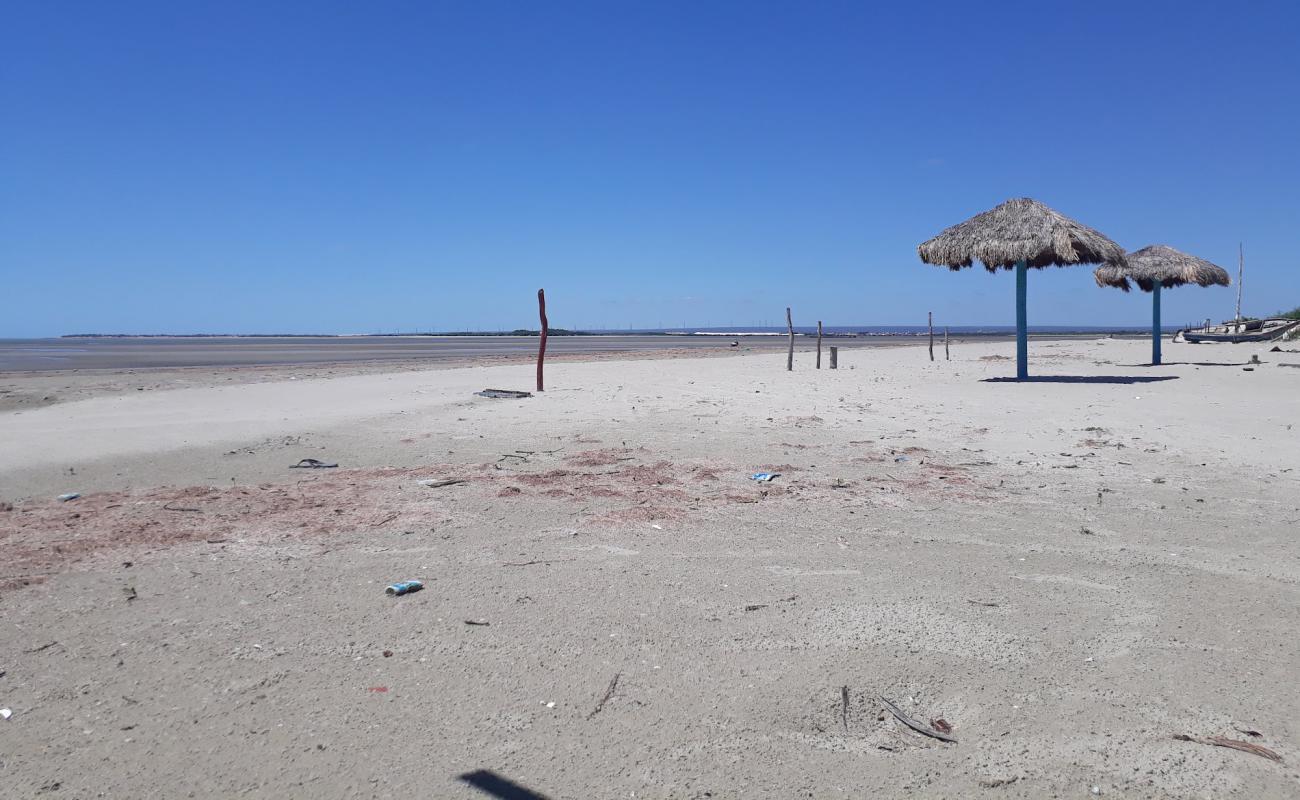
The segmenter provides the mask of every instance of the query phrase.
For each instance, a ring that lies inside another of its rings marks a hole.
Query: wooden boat
[[[1234,321],[1227,322],[1220,325],[1181,330],[1176,335],[1174,340],[1196,344],[1203,343],[1233,343],[1266,342],[1278,339],[1293,331],[1300,329],[1300,320],[1281,318]]]

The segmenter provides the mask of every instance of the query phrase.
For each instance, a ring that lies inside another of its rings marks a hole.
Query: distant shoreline
[[[539,337],[538,330],[519,329],[511,331],[490,331],[417,333],[264,333],[242,334],[218,333],[172,334],[92,333],[64,334],[53,338],[66,339],[405,339],[500,337]],[[731,329],[719,328],[585,331],[564,329],[548,329],[548,337],[616,337],[639,336],[704,337],[768,337],[788,335],[786,328],[755,328]],[[849,338],[911,336],[927,336],[929,332],[925,326],[837,326],[823,330],[823,338]],[[1150,328],[1146,326],[1030,326],[1028,332],[1032,335],[1068,336],[1073,335],[1132,335],[1149,334]],[[948,326],[950,335],[992,337],[1014,335],[1014,326],[978,325]],[[815,336],[817,332],[815,327],[795,326],[795,336]],[[1173,334],[1182,326],[1164,326],[1162,331]],[[934,332],[937,337],[943,335],[944,328],[936,325]]]

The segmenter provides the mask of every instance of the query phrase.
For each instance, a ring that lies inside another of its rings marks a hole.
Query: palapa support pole
[[[1156,280],[1152,293],[1153,312],[1152,331],[1152,365],[1161,365],[1161,345],[1162,341],[1161,326],[1161,283]]]
[[[816,369],[821,369],[822,355],[822,342],[823,330],[822,321],[819,320],[817,324],[818,328],[817,350],[816,359]]]
[[[934,362],[934,338],[933,315],[932,311],[928,313],[929,335],[929,357],[930,361]]]
[[[838,365],[838,346],[832,346],[829,348],[830,354],[829,369],[836,370]]]
[[[949,330],[948,326],[944,326],[944,340],[945,360],[950,360],[949,339]]]
[[[1015,264],[1016,276],[1016,289],[1017,321],[1016,340],[1017,362],[1017,378],[1021,380],[1028,378],[1027,355],[1027,261],[1020,261]]]
[[[787,367],[787,371],[793,371],[794,336],[790,306],[786,310],[788,333],[788,344]]]
[[[544,392],[543,370],[548,331],[548,324],[545,305],[544,289],[539,289],[537,294],[539,306],[540,328],[539,349],[538,354],[536,376],[536,392]]]

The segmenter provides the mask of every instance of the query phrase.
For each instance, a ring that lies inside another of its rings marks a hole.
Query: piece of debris
[[[30,654],[39,653],[57,645],[58,641],[52,641],[34,648],[24,651],[25,653]]]
[[[366,691],[373,693],[387,693],[390,689],[386,686],[374,686],[372,687],[368,687]]]
[[[337,463],[328,463],[312,458],[304,458],[297,463],[289,466],[292,468],[315,469],[335,468],[339,467]]]
[[[944,733],[951,733],[953,729],[951,725],[944,718],[930,719],[930,726],[935,730]]]
[[[77,499],[81,497],[80,493],[72,492],[59,495],[57,499],[62,502],[66,502]]]
[[[753,604],[744,606],[744,611],[749,612],[759,610],[768,607],[767,604]]]
[[[12,710],[8,708],[0,708],[0,718],[7,720],[11,719],[12,714]]]
[[[985,779],[979,781],[979,785],[984,788],[999,788],[1013,784],[1019,780],[1019,776],[1014,776],[1009,778]]]
[[[772,482],[775,478],[780,477],[780,473],[759,472],[751,475],[751,480],[759,482]]]
[[[850,488],[851,484],[841,478],[835,478],[830,485],[830,488],[835,489],[843,489]]]
[[[850,688],[846,685],[841,687],[841,707],[842,723],[845,731],[848,732],[848,712],[850,697]]]
[[[175,512],[181,512],[202,513],[201,509],[185,507],[174,507],[169,503],[162,506],[163,510]]]
[[[974,605],[984,607],[999,607],[1000,603],[983,601],[972,599],[967,599],[967,603]]]
[[[1151,482],[1155,484],[1164,484],[1166,481],[1166,479],[1162,477],[1151,478]]]
[[[532,397],[532,393],[524,391],[495,389],[488,388],[476,393],[474,395],[496,399],[518,399]]]
[[[443,479],[441,480],[429,479],[417,481],[419,485],[429,488],[439,488],[452,485],[464,483],[467,481],[463,479]]]
[[[471,626],[489,626],[490,622],[486,620],[464,620],[464,624]]]
[[[1238,728],[1234,726],[1234,729],[1240,733],[1247,735],[1253,738],[1259,738],[1263,737],[1262,732],[1255,730]]]
[[[587,719],[591,719],[602,710],[606,702],[611,698],[615,691],[622,673],[615,673],[605,692],[593,710],[588,714]]]
[[[138,596],[134,586],[124,587],[124,593],[126,601],[129,602],[136,600]]]
[[[886,708],[902,723],[918,733],[950,743],[957,743],[956,739],[950,735],[934,729],[907,716],[892,702],[881,695],[879,698]]]
[[[389,650],[382,651],[382,656],[385,658],[389,658],[393,656],[393,651]]]
[[[1176,740],[1185,741],[1234,749],[1264,757],[1277,762],[1282,762],[1283,758],[1273,750],[1253,743],[1216,736],[1206,737],[1199,737],[1182,734],[1177,734],[1172,737]]]
[[[906,455],[899,455],[894,458],[894,463],[904,463],[910,461],[910,457]]]
[[[384,592],[390,596],[399,596],[420,591],[424,588],[422,582],[417,580],[398,582],[388,586]]]

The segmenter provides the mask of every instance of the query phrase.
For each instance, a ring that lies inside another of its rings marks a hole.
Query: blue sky
[[[1259,315],[1300,304],[1300,14],[1294,3],[1098,2],[1056,3],[494,2],[10,2],[0,28],[0,272],[5,300],[0,337],[78,332],[344,332],[517,327],[535,323],[535,290],[545,286],[553,325],[576,327],[775,323],[792,304],[798,323],[923,323],[927,310],[951,325],[1013,323],[1013,279],[975,269],[956,273],[920,264],[914,246],[942,229],[1011,197],[1032,196],[1102,231],[1129,249],[1165,242],[1235,270],[1238,241],[1246,241],[1246,312]],[[1149,297],[1095,288],[1087,268],[1041,270],[1030,275],[1030,324],[1142,324],[1149,319]],[[1164,295],[1166,322],[1231,315],[1236,290],[1187,287]]]

